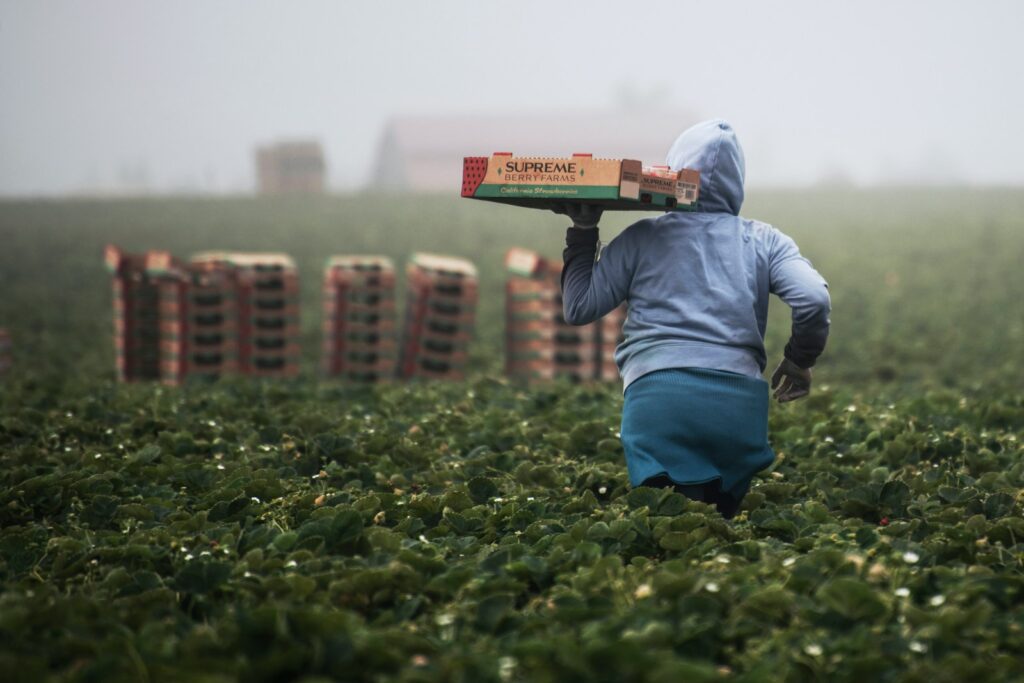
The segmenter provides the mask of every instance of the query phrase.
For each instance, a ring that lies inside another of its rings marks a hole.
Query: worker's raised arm
[[[566,212],[574,221],[575,227],[568,229],[563,257],[563,268],[561,279],[563,302],[563,315],[567,323],[574,325],[583,325],[599,319],[617,307],[626,299],[632,277],[632,272],[621,237],[608,244],[598,256],[598,231],[596,225],[601,211],[596,209],[596,218],[593,214],[581,216]]]
[[[780,297],[792,309],[792,320],[791,335],[784,352],[784,357],[802,369],[811,368],[825,347],[829,333],[831,305],[827,283],[806,258],[801,255],[795,241],[775,229],[775,239],[771,247],[769,259],[770,291]]]

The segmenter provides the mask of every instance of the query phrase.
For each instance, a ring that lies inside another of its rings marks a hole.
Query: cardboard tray
[[[628,159],[595,159],[591,154],[575,154],[570,157],[515,157],[511,153],[499,152],[487,157],[464,157],[462,196],[532,208],[551,209],[555,203],[574,202],[594,204],[608,210],[645,211],[695,210],[699,191],[700,173],[690,169],[675,171],[663,166],[644,167],[640,161]]]

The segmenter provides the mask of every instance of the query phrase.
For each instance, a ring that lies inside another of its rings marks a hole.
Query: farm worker
[[[628,315],[614,356],[625,385],[621,435],[631,485],[670,487],[691,498],[713,504],[726,519],[733,518],[756,473],[771,464],[775,456],[767,440],[768,384],[762,377],[767,361],[764,344],[769,294],[774,293],[793,309],[791,335],[771,380],[775,399],[784,403],[809,394],[814,363],[826,345],[831,307],[827,283],[801,254],[792,239],[770,225],[738,216],[744,196],[744,156],[732,127],[722,119],[699,123],[681,134],[668,152],[667,163],[674,170],[688,168],[700,171],[699,196],[695,212],[673,211],[634,223],[599,251],[597,226],[602,209],[588,204],[563,204],[553,209],[573,219],[567,232],[562,281],[565,320],[574,326],[593,322],[627,301]]]

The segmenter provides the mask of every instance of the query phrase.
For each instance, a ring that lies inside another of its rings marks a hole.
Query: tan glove
[[[806,396],[810,393],[812,378],[811,368],[801,368],[788,359],[784,358],[771,377],[771,386],[774,391],[773,396],[781,403],[791,401]]]

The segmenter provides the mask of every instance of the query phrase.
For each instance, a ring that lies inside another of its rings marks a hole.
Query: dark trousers
[[[645,480],[641,485],[656,488],[673,488],[679,493],[693,500],[713,504],[724,518],[731,519],[736,515],[741,501],[736,499],[731,495],[720,490],[721,480],[717,479],[701,484],[677,484],[663,473]]]

